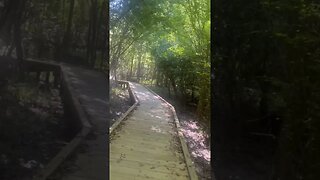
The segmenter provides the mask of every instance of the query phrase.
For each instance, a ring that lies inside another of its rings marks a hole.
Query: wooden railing
[[[48,84],[51,83],[53,83],[54,87],[58,87],[61,81],[61,76],[60,71],[61,73],[61,69],[60,65],[52,61],[53,62],[47,61],[43,61],[32,59],[28,59],[24,61],[24,71],[27,73],[37,73],[36,78],[37,76],[37,81],[43,81]],[[44,79],[41,79],[41,77],[45,77]]]
[[[64,106],[63,106],[66,118],[68,121],[67,123],[74,133],[78,132],[82,127],[86,126],[90,126],[88,122],[84,119],[83,111],[80,107],[79,102],[72,94],[68,80],[68,79],[62,69],[62,65],[53,61],[44,61],[32,59],[27,59],[24,63],[24,71],[27,73],[32,73],[37,72],[37,81],[43,81],[48,84],[54,84],[54,86],[59,88],[62,101]],[[42,80],[41,77],[46,77]]]
[[[77,97],[77,95],[73,93],[70,83],[66,74],[63,69],[63,65],[56,63],[52,61],[43,61],[31,59],[24,60],[24,69],[25,73],[31,73],[36,72],[39,81],[43,81],[48,84],[53,83],[55,87],[59,87],[64,109],[66,119],[71,131],[76,135],[56,156],[52,158],[49,162],[39,173],[35,175],[34,180],[44,180],[57,169],[57,168],[74,150],[90,132],[92,128],[87,116]],[[41,79],[43,73],[45,75],[45,79]]]
[[[113,132],[124,119],[138,106],[139,102],[138,98],[137,97],[133,92],[128,81],[119,80],[115,82],[120,85],[122,87],[126,88],[128,90],[130,98],[130,103],[132,104],[130,108],[123,114],[122,115],[121,117],[117,119],[109,129],[109,134],[112,134]]]
[[[128,81],[121,80],[117,80],[116,83],[122,88],[128,90],[129,93],[130,103],[133,104],[136,102],[135,98],[135,94],[134,96],[132,89],[131,91],[130,85]]]
[[[118,86],[119,86],[123,89],[128,89],[129,87],[129,83],[125,81],[119,80],[116,81],[116,82]]]

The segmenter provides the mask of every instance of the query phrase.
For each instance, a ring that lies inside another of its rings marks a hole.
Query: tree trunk
[[[19,65],[19,73],[23,78],[23,74],[20,73],[23,73],[23,49],[22,45],[21,30],[21,26],[22,22],[21,22],[23,11],[24,11],[25,1],[19,1],[16,17],[14,25],[14,40],[16,48],[16,53]]]
[[[172,87],[173,87],[174,93],[177,98],[178,96],[178,94],[175,81],[173,77],[170,78],[170,79]]]
[[[67,26],[62,43],[63,48],[61,53],[63,54],[60,54],[60,57],[62,57],[69,53],[70,46],[70,42],[72,38],[71,37],[71,28],[73,20],[73,16],[74,6],[75,0],[71,0],[70,3],[68,19]]]
[[[91,44],[92,28],[92,18],[90,18],[89,23],[87,37],[87,47],[86,58],[88,66],[90,64],[91,50]],[[92,11],[91,9],[93,8],[90,8],[90,12]]]
[[[15,47],[13,41],[10,46],[9,45],[8,49],[6,53],[6,56],[11,56],[11,54],[13,50]]]
[[[137,81],[140,82],[141,72],[141,67],[142,53],[141,54],[142,50],[142,45],[140,45],[140,51],[137,53],[139,53],[138,57],[139,55],[138,60],[137,75]]]
[[[97,39],[97,27],[98,9],[98,4],[97,0],[92,0],[91,3],[90,14],[90,18],[88,34],[87,47],[87,61],[89,65],[89,66],[94,67],[96,59],[96,55]]]
[[[130,80],[131,79],[133,75],[133,70],[134,58],[134,54],[131,60],[130,70],[129,75]]]
[[[156,69],[156,86],[160,86],[161,82],[161,75],[158,69]]]
[[[117,69],[115,68],[114,67],[113,72],[115,81],[117,81]]]
[[[104,26],[105,28],[104,29],[103,38],[101,49],[101,59],[100,68],[103,69],[104,61],[106,61],[105,56],[104,58],[105,54],[105,53],[107,49],[107,47],[106,47],[108,42],[107,41],[109,32],[107,27],[109,26],[105,25]],[[102,5],[101,12],[101,17],[100,22],[99,24],[103,23],[104,25],[104,20],[107,19],[108,16],[107,15],[106,8],[108,5],[106,0],[104,0]],[[104,12],[106,13],[103,13]]]
[[[93,18],[92,33],[92,43],[91,41],[92,45],[91,54],[92,54],[91,61],[91,67],[94,67],[96,59],[96,44],[97,38],[96,40],[97,34],[97,23],[98,9],[97,0],[93,0],[93,10],[92,14]]]
[[[166,77],[165,84],[166,82],[166,86],[168,90],[169,99],[171,96],[171,91],[170,87],[169,78]]]

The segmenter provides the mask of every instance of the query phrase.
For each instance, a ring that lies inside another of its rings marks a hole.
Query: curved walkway
[[[174,122],[173,115],[168,105],[162,101],[148,90],[141,85],[133,83],[130,83],[139,100],[140,106],[125,120],[119,125],[111,136],[110,145],[110,179],[115,180],[121,180],[125,179],[132,180],[154,179],[165,180],[182,180],[189,179],[188,171],[187,168]]]
[[[61,67],[63,72],[65,73],[72,89],[72,91],[79,101],[81,105],[86,112],[88,119],[93,127],[93,132],[106,135],[108,131],[107,117],[107,77],[103,73],[96,71],[74,66],[63,64]]]
[[[60,168],[47,179],[52,180],[60,179],[67,180],[103,180],[107,179],[107,165],[108,161],[107,157],[108,149],[108,138],[107,105],[107,81],[106,77],[103,73],[79,67],[71,66],[64,63],[61,67],[72,90],[73,95],[77,98],[91,126],[91,131],[89,135],[84,138],[84,139],[76,149],[76,151],[72,153],[73,159],[66,160],[58,167]],[[67,167],[68,172],[64,172]]]
[[[162,101],[161,98],[151,92],[141,85],[133,83],[129,84],[139,100],[140,104],[134,112],[125,120],[120,123],[110,136],[110,141],[108,140],[107,105],[107,81],[106,76],[101,73],[79,67],[70,66],[65,64],[60,64],[61,70],[71,92],[71,95],[77,103],[81,113],[83,128],[86,127],[91,134],[80,134],[81,138],[80,145],[72,154],[72,158],[65,159],[65,155],[61,156],[57,155],[54,160],[64,160],[62,164],[49,166],[43,174],[52,174],[46,179],[51,180],[102,180],[107,179],[118,180],[142,180],[147,179],[164,180],[183,180],[190,179],[188,169],[186,163],[190,164],[189,159],[185,157],[182,149],[175,122],[176,119],[169,105]],[[49,173],[57,166],[59,166],[53,174]],[[108,163],[110,170],[110,175],[108,179]],[[48,176],[38,176],[42,180]],[[109,161],[107,158],[109,152]]]

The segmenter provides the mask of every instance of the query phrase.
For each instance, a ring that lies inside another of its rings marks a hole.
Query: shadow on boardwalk
[[[141,180],[146,179],[182,179],[180,180],[189,179],[188,171],[177,133],[172,114],[168,105],[162,101],[156,96],[139,84],[133,84],[132,88],[139,100],[140,104],[137,108],[115,131],[111,136],[109,162],[107,158],[108,150],[108,137],[106,133],[108,126],[106,119],[106,109],[107,103],[103,101],[106,95],[107,90],[101,87],[103,79],[95,72],[79,68],[65,66],[64,69],[79,100],[81,105],[85,110],[89,120],[93,127],[92,131],[71,156],[59,168],[49,179],[76,180],[92,179],[93,180],[102,180],[107,179],[108,161],[110,164],[110,179],[114,180],[119,179],[137,179]]]
[[[107,179],[107,164],[108,142],[107,131],[108,133],[107,112],[107,77],[102,73],[78,67],[69,66],[64,64],[62,67],[64,72],[75,96],[79,101],[81,106],[84,110],[87,117],[92,127],[92,131],[81,143],[70,157],[62,163],[56,171],[47,179],[78,180],[84,179],[101,180]]]

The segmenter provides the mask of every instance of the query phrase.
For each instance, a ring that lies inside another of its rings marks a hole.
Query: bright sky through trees
[[[210,0],[175,0],[171,1],[157,0],[144,1],[138,0],[125,1],[123,0],[114,0],[110,2],[110,70],[111,76],[120,79],[135,79],[141,82],[156,84],[159,86],[167,87],[169,92],[171,92],[178,96],[185,97],[189,101],[197,104],[199,114],[204,118],[208,120],[210,116],[210,95],[209,91],[210,85]]]

